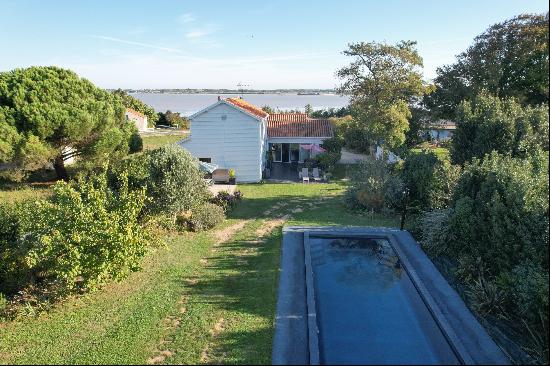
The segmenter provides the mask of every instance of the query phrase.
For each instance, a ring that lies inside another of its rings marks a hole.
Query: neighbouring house
[[[268,160],[282,164],[297,162],[301,162],[323,150],[319,146],[324,140],[333,136],[332,128],[329,119],[311,119],[306,114],[296,113],[284,113],[270,114],[240,98],[218,98],[217,102],[190,116],[191,130],[190,138],[178,143],[201,161],[214,164],[220,168],[234,169],[236,173],[236,180],[240,182],[256,182],[260,181]]]
[[[125,116],[127,120],[133,121],[140,132],[146,131],[148,127],[147,116],[142,113],[130,108],[126,108]]]
[[[448,120],[440,120],[430,123],[429,123],[425,131],[429,136],[432,141],[439,142],[445,141],[451,138],[453,133],[456,128],[455,122]]]

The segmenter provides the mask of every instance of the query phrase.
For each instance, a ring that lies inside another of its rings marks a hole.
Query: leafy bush
[[[179,212],[191,209],[196,205],[207,201],[209,194],[206,184],[203,179],[203,174],[199,169],[195,159],[186,150],[174,145],[168,145],[125,159],[122,163],[112,168],[110,174],[110,183],[115,189],[120,186],[118,176],[123,172],[127,171],[129,188],[134,189],[144,188],[149,199],[146,208],[147,213],[171,215],[173,218]]]
[[[8,214],[8,221],[2,225],[0,255],[2,259],[2,267],[0,271],[2,277],[0,292],[11,293],[27,286],[54,284],[51,291],[60,292],[90,291],[111,280],[119,280],[138,268],[147,248],[149,236],[137,220],[145,201],[145,191],[129,191],[125,178],[121,176],[122,184],[117,193],[108,189],[105,174],[91,180],[82,180],[71,183],[59,182],[53,187],[54,193],[51,199],[25,203],[16,207],[13,214]],[[6,218],[5,208],[1,215]]]
[[[421,151],[423,152],[409,154],[404,163],[401,174],[403,180],[406,186],[409,190],[409,205],[416,208],[426,210],[435,209],[439,209],[447,207],[451,199],[452,192],[460,173],[460,167],[451,165],[447,156],[438,155],[432,151]]]
[[[130,153],[134,153],[139,152],[143,150],[143,141],[137,130],[135,130],[131,135],[129,142],[129,151]]]
[[[458,117],[457,126],[452,139],[451,151],[453,162],[460,164],[470,161],[475,157],[480,158],[493,151],[505,154],[510,154],[516,157],[527,157],[533,150],[542,149],[548,151],[549,137],[549,123],[548,104],[535,107],[523,107],[513,99],[506,99],[502,100],[497,97],[482,93],[471,100],[463,102],[458,109]]]
[[[384,200],[386,207],[395,210],[401,210],[404,204],[405,192],[406,187],[403,181],[400,177],[396,175],[392,175],[388,180],[386,184],[386,190],[384,194]]]
[[[456,276],[468,286],[467,294],[472,306],[480,311],[505,316],[518,328],[523,326],[523,332],[537,339],[535,343],[542,344],[547,358],[547,330],[549,309],[548,304],[548,243],[549,237],[548,196],[549,192],[548,153],[534,153],[531,159],[518,159],[493,153],[481,161],[475,159],[467,165],[455,188],[450,210],[426,214],[423,221],[422,242],[429,252],[436,255],[442,254],[457,261]],[[543,336],[544,342],[538,341]]]
[[[332,138],[324,140],[321,146],[329,152],[338,153],[340,153],[343,146],[344,142],[343,138],[336,136],[332,137]]]
[[[326,151],[328,152],[321,153],[316,156],[316,158],[318,162],[318,166],[322,169],[326,171],[332,170],[333,168],[340,159],[341,157],[341,153],[339,152],[332,152]]]
[[[387,164],[382,160],[367,160],[360,163],[354,171],[352,171],[351,178],[352,183],[351,187],[347,190],[345,199],[348,207],[356,209],[363,209],[373,211],[380,211],[384,208],[385,198],[388,183],[391,178],[391,174]]]
[[[212,203],[217,205],[221,207],[226,211],[234,208],[236,204],[242,200],[243,195],[238,189],[232,194],[226,191],[221,191],[214,197],[209,201]]]
[[[223,221],[225,217],[224,209],[216,204],[210,203],[204,203],[200,205],[195,207],[191,211],[190,217],[186,219],[187,224],[189,229],[193,231],[203,231],[212,228]]]

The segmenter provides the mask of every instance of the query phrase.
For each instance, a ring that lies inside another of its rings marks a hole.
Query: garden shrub
[[[422,235],[422,243],[426,249],[436,255],[443,254],[456,260],[455,276],[467,286],[467,295],[472,307],[484,313],[492,313],[508,319],[517,328],[523,328],[523,332],[542,345],[547,359],[548,301],[548,244],[549,234],[548,199],[549,189],[548,166],[548,152],[533,152],[530,159],[519,159],[501,155],[495,152],[486,156],[483,161],[474,159],[472,163],[466,165],[454,191],[450,210],[431,213],[424,216]]]
[[[164,214],[174,217],[179,212],[187,210],[205,201],[211,196],[203,179],[203,174],[198,167],[195,158],[182,148],[174,145],[167,145],[157,149],[135,156],[127,158],[120,164],[111,169],[110,184],[117,189],[119,185],[117,175],[127,170],[130,189],[136,189],[145,188],[149,199],[145,209],[148,214]]]
[[[391,175],[386,184],[386,189],[384,195],[384,200],[386,207],[395,210],[401,210],[404,204],[405,192],[406,187],[403,181],[400,177],[396,175]]]
[[[8,294],[29,286],[46,286],[58,293],[64,292],[91,291],[111,280],[120,280],[139,267],[141,259],[145,254],[149,241],[148,233],[138,224],[138,216],[142,209],[145,199],[145,191],[129,191],[123,175],[121,188],[116,192],[108,189],[106,175],[102,174],[94,179],[77,181],[72,183],[59,182],[54,186],[52,199],[24,203],[16,207],[16,215],[10,217],[6,225],[3,220],[1,231],[2,283],[0,290]]]
[[[403,180],[409,191],[409,206],[422,210],[441,209],[447,207],[451,199],[452,192],[460,174],[460,167],[451,165],[449,158],[439,155],[432,151],[421,151],[423,152],[409,154],[404,162],[401,174]]]
[[[386,191],[388,183],[391,178],[391,174],[388,165],[382,160],[366,160],[357,165],[356,169],[352,171],[351,176],[352,185],[346,192],[345,200],[349,208],[360,209],[379,212],[384,208]]]
[[[321,153],[316,156],[316,160],[318,161],[318,166],[322,169],[326,171],[328,171],[332,170],[341,157],[341,153],[339,152],[334,152],[326,151],[328,152]]]
[[[225,218],[225,213],[223,208],[215,204],[211,203],[204,203],[197,206],[192,209],[189,217],[185,220],[190,230],[195,232],[207,230],[213,227],[222,222]]]
[[[332,137],[332,138],[324,140],[321,146],[329,152],[340,153],[343,146],[344,142],[343,138],[336,136]]]
[[[233,209],[237,203],[241,201],[243,196],[239,190],[237,190],[232,194],[226,191],[221,191],[214,197],[209,201],[221,207],[226,211]]]

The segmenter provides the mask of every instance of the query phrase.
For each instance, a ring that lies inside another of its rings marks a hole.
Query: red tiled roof
[[[131,108],[126,108],[126,110],[128,113],[136,115],[142,118],[145,118],[146,116],[146,115],[142,113]]]
[[[262,110],[262,109],[247,102],[243,99],[239,98],[228,98],[224,100],[240,108],[245,110],[250,113],[255,115],[261,118],[264,118],[268,116],[268,113]]]
[[[302,113],[279,113],[269,115],[267,122],[267,132],[269,137],[332,137],[333,135],[332,125],[328,119],[316,119],[308,118],[306,114]]]

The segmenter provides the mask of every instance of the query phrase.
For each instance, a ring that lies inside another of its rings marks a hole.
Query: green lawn
[[[143,144],[143,150],[151,150],[160,147],[164,145],[173,143],[178,141],[186,137],[188,133],[187,132],[175,131],[173,134],[165,135],[150,136],[146,135],[142,136]]]
[[[428,149],[434,152],[434,153],[440,157],[445,158],[449,156],[451,154],[450,153],[449,149],[441,147],[435,147],[435,148]],[[414,148],[410,150],[414,153],[419,153],[423,150],[420,148]]]
[[[282,225],[354,225],[397,226],[397,218],[352,214],[343,207],[341,195],[345,187],[339,183],[326,184],[252,184],[239,186],[245,198],[221,226],[209,232],[197,234],[185,233],[167,238],[167,245],[149,254],[145,260],[143,270],[135,273],[121,283],[111,285],[93,294],[67,300],[50,311],[34,318],[25,318],[0,325],[0,363],[100,363],[207,363],[270,364]]]

